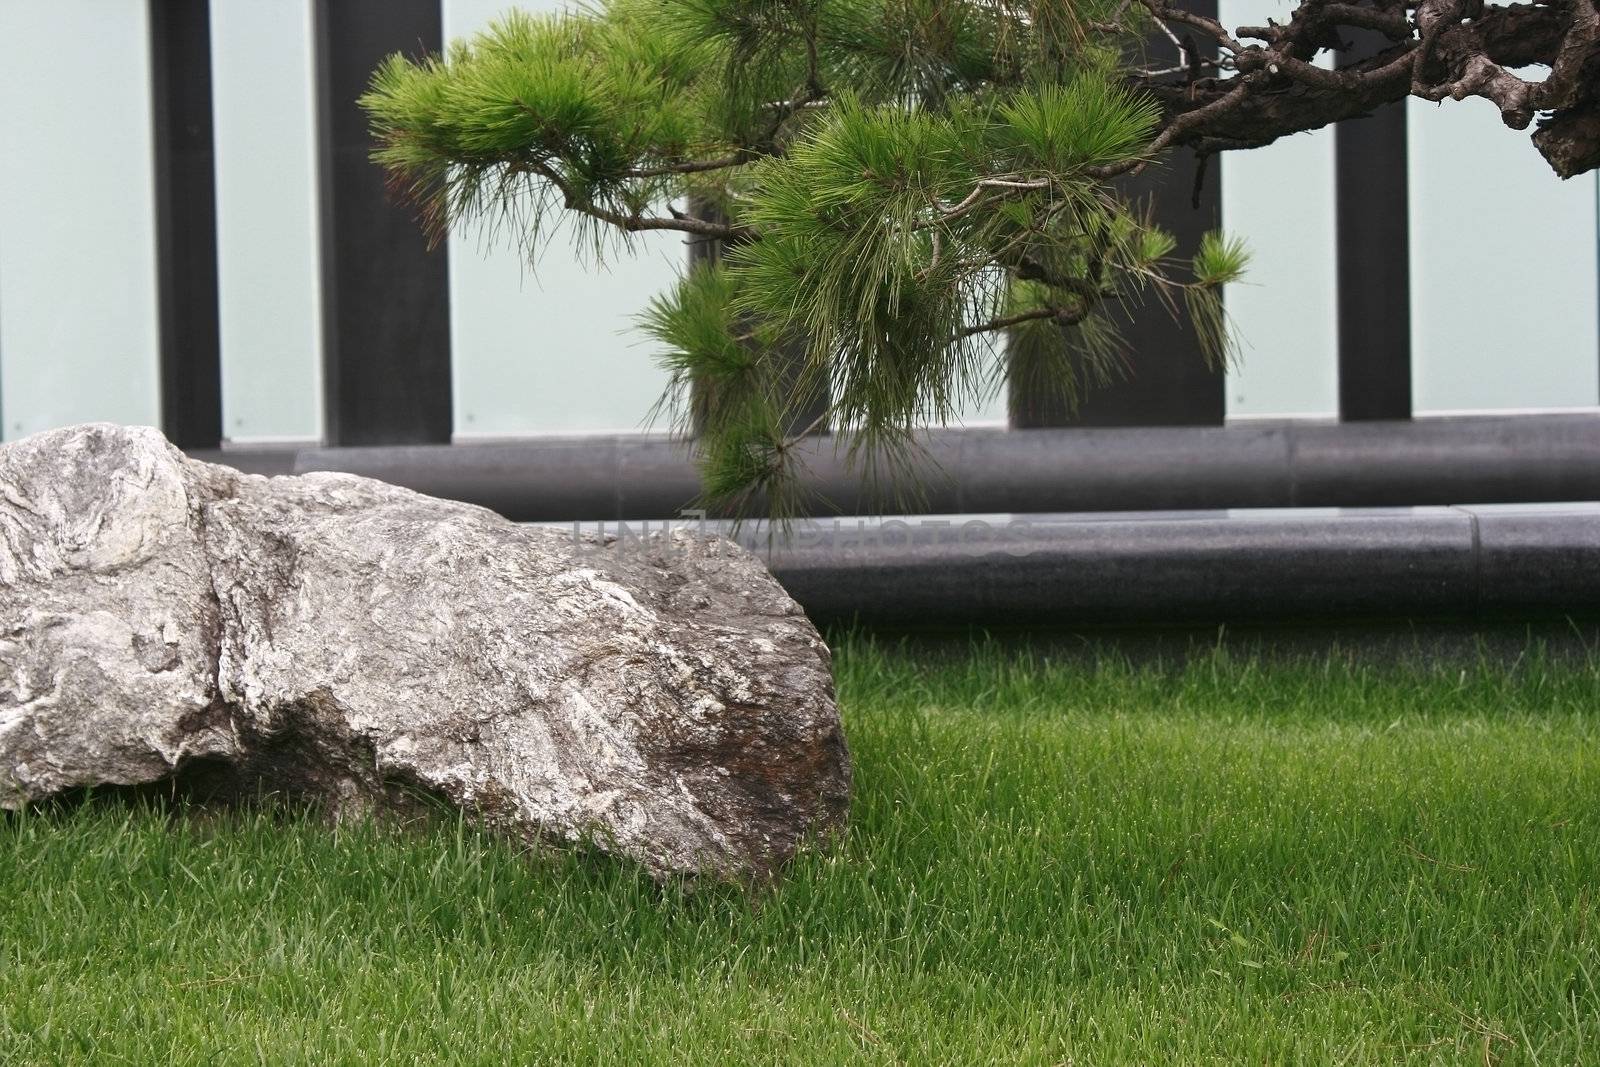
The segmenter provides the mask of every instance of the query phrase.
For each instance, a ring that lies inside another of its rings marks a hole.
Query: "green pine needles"
[[[1172,240],[1111,182],[1150,161],[1161,109],[1119,76],[1146,25],[1118,0],[615,0],[596,10],[551,18],[512,14],[442,58],[389,58],[362,99],[381,144],[377,158],[417,203],[435,237],[459,224],[498,226],[535,252],[560,221],[573,221],[580,246],[597,257],[616,252],[645,230],[682,231],[706,253],[642,318],[672,376],[664,407],[696,440],[707,498],[720,506],[788,515],[804,508],[798,440],[827,427],[864,469],[914,454],[916,427],[944,422],[1022,373],[1074,403],[1085,387],[1116,372],[1124,356],[1114,322],[1130,308],[1189,309],[1213,359],[1229,347],[1220,290],[1244,268],[1242,245],[1211,234],[1184,264]]]

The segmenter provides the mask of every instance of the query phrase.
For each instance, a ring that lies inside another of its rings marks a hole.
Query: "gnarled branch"
[[[1546,111],[1533,142],[1559,176],[1568,177],[1600,166],[1600,13],[1595,0],[1553,0],[1549,3],[1485,5],[1479,0],[1416,0],[1410,9],[1388,3],[1368,5],[1303,0],[1287,24],[1242,28],[1231,34],[1215,20],[1177,10],[1163,0],[1141,0],[1155,19],[1195,28],[1229,51],[1238,76],[1175,85],[1136,75],[1133,82],[1162,100],[1165,122],[1153,148],[1191,147],[1203,153],[1263,146],[1283,136],[1359,116],[1412,94],[1433,101],[1481,96],[1495,104],[1507,126],[1521,130]],[[1313,62],[1319,51],[1343,49],[1341,29],[1377,30],[1394,43],[1375,56],[1335,71]],[[1543,81],[1528,81],[1513,71],[1536,63],[1551,67]]]

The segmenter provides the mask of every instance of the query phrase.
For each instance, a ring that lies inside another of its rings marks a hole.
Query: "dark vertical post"
[[[1382,106],[1369,116],[1340,123],[1335,127],[1339,413],[1342,420],[1409,419],[1412,414],[1406,101]],[[1376,31],[1350,29],[1343,31],[1354,46],[1341,57],[1340,66],[1351,64],[1392,44]]]
[[[443,49],[442,17],[438,0],[317,0],[317,34],[321,149],[325,434],[330,445],[448,443],[452,428],[447,256],[444,244],[430,250],[415,208],[390,196],[383,171],[369,159],[373,146],[365,114],[357,104],[378,64],[390,53],[403,52],[414,56]]]
[[[1193,324],[1182,310],[1175,318],[1157,298],[1126,308],[1108,308],[1125,342],[1128,366],[1120,379],[1088,389],[1075,410],[1068,409],[1058,393],[1029,380],[1024,372],[1010,378],[1009,413],[1012,427],[1167,425],[1221,425],[1225,414],[1225,377],[1222,368],[1206,360]],[[1188,151],[1174,152],[1139,175],[1121,181],[1118,186],[1127,197],[1151,203],[1154,222],[1177,239],[1177,256],[1193,255],[1203,234],[1221,225],[1221,177],[1214,158],[1207,164]],[[1150,53],[1172,63],[1180,61],[1167,37],[1159,35],[1150,42]],[[1195,13],[1217,18],[1217,0],[1190,0],[1179,5]]]
[[[214,161],[208,0],[148,0],[151,71],[162,428],[172,442],[182,448],[217,448],[222,430]]]

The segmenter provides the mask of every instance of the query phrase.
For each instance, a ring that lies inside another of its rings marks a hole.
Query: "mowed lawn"
[[[845,840],[801,859],[782,884],[761,890],[658,888],[628,868],[589,855],[520,849],[444,818],[420,827],[344,826],[266,810],[195,818],[112,801],[0,821],[0,1062],[185,1063],[1196,1063],[1600,1063],[1600,661],[1555,663],[1532,651],[1514,665],[1380,666],[1342,655],[1268,665],[1218,653],[1176,666],[1133,666],[1114,658],[1065,662],[989,646],[932,661],[855,640],[839,650],[838,682],[858,779],[852,825]]]

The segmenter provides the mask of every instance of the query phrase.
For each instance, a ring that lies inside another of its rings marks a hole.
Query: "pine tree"
[[[393,182],[421,205],[435,237],[462,223],[499,225],[534,252],[562,223],[594,257],[618,253],[647,231],[674,230],[716,249],[652,304],[642,323],[672,375],[666,409],[692,428],[709,498],[784,512],[799,508],[796,440],[824,423],[863,465],[906,459],[918,425],[940,422],[1002,386],[1009,362],[1073,399],[1120,358],[1115,308],[1188,309],[1213,360],[1229,347],[1219,289],[1240,275],[1247,257],[1241,242],[1214,232],[1184,254],[1113,181],[1182,146],[1204,153],[1265,145],[1280,136],[1358,115],[1403,96],[1490,98],[1515,129],[1546,113],[1533,140],[1563,177],[1600,165],[1600,19],[1591,0],[1493,8],[1473,0],[1352,3],[1304,0],[1286,24],[1229,31],[1214,20],[1146,0],[608,0],[602,8],[552,18],[513,14],[441,57],[388,59],[363,98]],[[1312,62],[1320,50],[1342,48],[1341,28],[1356,28],[1387,42],[1367,59],[1334,72]],[[1506,68],[1544,60],[1553,67],[1545,82],[1526,82]]]

